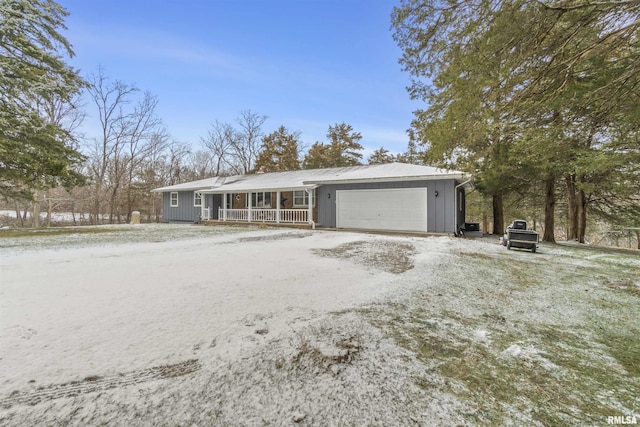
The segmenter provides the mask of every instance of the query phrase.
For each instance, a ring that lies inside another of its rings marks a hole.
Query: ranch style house
[[[465,190],[472,188],[470,176],[460,172],[404,163],[390,163],[373,165],[251,174],[212,178],[159,188],[151,191],[163,193],[163,222],[212,220],[221,221],[293,224],[307,224],[312,227],[397,231],[409,231],[457,234],[465,225]]]

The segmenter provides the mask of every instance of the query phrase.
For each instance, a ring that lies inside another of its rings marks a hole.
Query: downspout
[[[306,188],[305,189],[306,194],[307,192],[308,198],[308,223],[311,225],[312,229],[315,229],[315,223],[313,220],[313,202],[316,201],[311,199],[313,195],[310,189]]]
[[[460,187],[465,185],[472,181],[471,177],[470,179],[469,179],[454,187],[454,236],[458,237],[459,235],[459,228],[457,222],[458,202],[457,204],[458,199],[458,195],[457,191]]]

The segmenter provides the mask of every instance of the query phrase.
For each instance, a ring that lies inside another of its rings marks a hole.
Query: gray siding
[[[191,222],[195,222],[198,220],[200,213],[200,207],[194,207],[194,191],[180,191],[178,194],[178,207],[170,207],[170,192],[163,192],[163,222],[182,221]]]
[[[460,226],[464,220],[464,203],[461,211],[455,212],[455,188],[457,184],[455,180],[434,180],[428,181],[384,182],[374,183],[340,184],[323,185],[317,189],[318,211],[318,222],[323,227],[334,228],[336,224],[336,190],[382,189],[399,188],[428,188],[427,212],[428,232],[445,233],[457,232],[457,226],[453,223],[457,220]],[[459,188],[458,192],[464,193],[464,188]],[[437,190],[438,196],[434,196]]]
[[[190,222],[196,222],[200,218],[201,208],[193,206],[194,200],[194,191],[182,191],[178,193],[178,207],[170,207],[170,192],[163,192],[163,222],[183,221]],[[213,219],[218,219],[218,210],[220,206],[222,195],[205,194],[203,200],[205,207],[213,208],[211,214]]]

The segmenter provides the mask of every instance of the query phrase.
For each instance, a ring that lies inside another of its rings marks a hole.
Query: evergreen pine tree
[[[59,185],[71,186],[83,182],[84,177],[75,170],[84,157],[71,146],[71,136],[57,124],[40,115],[37,106],[40,99],[56,99],[67,103],[80,90],[84,83],[75,70],[63,62],[62,55],[73,56],[70,43],[61,35],[60,30],[65,28],[64,19],[68,14],[61,6],[50,0],[0,0],[0,193],[4,198],[31,197],[34,190]]]
[[[299,136],[295,133],[289,133],[284,126],[280,126],[280,128],[270,134],[263,137],[261,150],[256,161],[256,170],[262,169],[266,172],[272,172],[294,170],[300,169],[300,165],[298,149],[298,144]]]

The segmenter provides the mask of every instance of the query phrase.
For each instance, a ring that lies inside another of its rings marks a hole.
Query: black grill
[[[467,231],[480,231],[480,224],[478,223],[471,223],[465,222],[464,226],[464,230]]]

